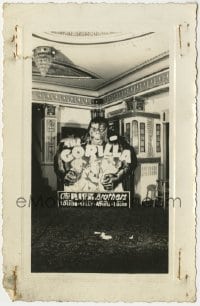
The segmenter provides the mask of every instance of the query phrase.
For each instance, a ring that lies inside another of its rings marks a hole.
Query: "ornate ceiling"
[[[33,34],[34,37],[40,38],[46,41],[63,44],[72,45],[96,45],[107,44],[118,43],[131,40],[136,39],[153,34],[153,32],[142,33],[137,35],[132,33],[109,32],[82,32],[84,31],[76,32],[56,31],[53,31],[49,32],[45,32],[41,34]]]
[[[90,32],[50,31],[52,32],[36,33],[33,34],[33,49],[42,46],[46,46],[56,49],[56,54],[46,76],[41,76],[33,60],[33,82],[51,84],[64,87],[79,88],[90,90],[97,90],[110,83],[115,80],[125,77],[144,63],[150,62],[153,59],[164,53],[169,49],[168,42],[168,37],[167,33],[160,32],[156,33],[149,31],[138,33],[100,32]]]

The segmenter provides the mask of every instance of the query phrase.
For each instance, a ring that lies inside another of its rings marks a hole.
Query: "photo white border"
[[[14,69],[15,71],[14,72],[16,72],[15,76],[18,73],[19,70],[21,70],[21,68],[19,67],[19,64],[15,65],[15,67],[13,67],[13,62],[12,65],[10,67],[12,68],[9,68],[9,69],[12,69],[13,70]],[[25,75],[26,75],[26,73],[30,73],[30,67],[28,68],[28,67],[25,68],[27,70],[25,71]],[[25,116],[26,118],[30,118],[30,113],[27,112]],[[28,157],[26,156],[27,159],[26,160],[27,165],[29,164],[30,160],[28,160],[30,157],[29,155]],[[17,84],[14,85],[18,87],[18,90],[21,88],[21,85],[19,81],[19,86],[17,86]],[[19,213],[17,213],[17,211],[16,211],[16,216],[15,216],[15,219],[16,217],[18,218],[19,217]],[[179,230],[180,228],[176,222],[175,226],[177,226],[177,230]],[[29,88],[29,84],[26,84],[24,85],[25,86],[25,88]],[[21,175],[23,176],[24,175],[24,173],[23,173],[24,171],[26,172],[27,171],[22,169],[22,172]],[[17,110],[17,107],[18,105],[16,100],[15,106]],[[154,297],[150,296],[151,300],[154,300]],[[27,92],[25,93],[27,95],[25,99],[27,98],[30,99],[30,97],[28,98]],[[126,294],[125,299],[128,298],[128,294]],[[9,98],[8,97],[6,97],[6,102],[8,98],[8,101],[9,101]],[[183,287],[181,286],[181,288],[178,289],[181,291],[183,289],[181,289]],[[23,192],[26,193],[22,189],[21,192],[23,193]],[[23,17],[21,16],[20,20],[22,20]],[[8,111],[9,112],[8,108],[6,108],[6,111]],[[26,181],[27,185],[29,184],[28,181]],[[186,216],[184,211],[184,216],[187,217],[187,215]],[[51,28],[53,28],[53,25],[51,25]],[[24,50],[25,54],[28,54]],[[181,292],[178,292],[178,294],[181,294]],[[19,93],[19,91],[18,91],[18,94],[21,94],[21,93]],[[4,146],[5,146],[5,141],[4,141]],[[179,152],[176,151],[178,155]],[[20,152],[18,152],[19,153],[19,156],[18,157],[20,156]],[[25,186],[25,191],[27,186]],[[172,221],[172,218],[170,218],[171,221],[170,222]],[[24,237],[25,239],[27,241],[26,239],[26,236]],[[9,29],[12,30],[10,29],[10,25],[9,25]],[[26,117],[27,114],[29,117]],[[18,231],[19,235],[21,234]],[[155,299],[155,300],[158,300],[158,298]],[[10,80],[10,78],[8,78],[8,80]],[[27,141],[31,141],[27,139]],[[13,23],[13,25],[16,23]],[[19,120],[19,117],[18,117],[18,120]],[[16,157],[16,160],[17,160],[17,157]],[[141,281],[138,279],[138,281]],[[10,50],[10,48],[8,50]],[[181,188],[180,186],[179,188]],[[16,228],[16,230],[18,229]],[[189,242],[189,244],[191,243]],[[14,247],[14,249],[16,248]],[[30,287],[28,287],[30,289]],[[153,292],[151,294],[153,294]],[[23,34],[26,35],[26,34]],[[178,121],[178,118],[177,118]],[[20,188],[20,185],[19,188]],[[18,217],[17,217],[18,214]],[[15,246],[17,247],[16,245]],[[27,285],[27,284],[24,284]],[[23,26],[24,27],[24,25]],[[29,69],[29,71],[28,70]],[[6,71],[8,71],[6,70]],[[9,85],[10,86],[10,84]],[[23,143],[23,141],[22,142]],[[26,175],[26,173],[25,174]],[[6,200],[8,200],[6,199]],[[176,216],[175,217],[176,218]],[[184,237],[184,238],[186,238]],[[179,250],[177,249],[177,250]],[[12,259],[14,259],[12,258]],[[10,262],[10,263],[12,263]],[[19,265],[19,266],[21,266]],[[150,278],[152,278],[150,277]],[[170,298],[168,297],[168,298]]]

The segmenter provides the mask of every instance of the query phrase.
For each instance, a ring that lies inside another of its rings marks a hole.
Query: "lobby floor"
[[[138,207],[130,209],[123,208],[49,208],[34,208],[32,211],[32,272],[59,272],[116,273],[168,273],[168,211],[164,211],[162,208]]]

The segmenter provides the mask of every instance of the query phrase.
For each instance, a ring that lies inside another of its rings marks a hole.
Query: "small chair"
[[[149,202],[150,204],[152,203],[153,205],[151,206],[155,207],[155,203],[157,198],[156,196],[156,192],[157,186],[155,184],[151,184],[147,186],[147,190],[146,197],[143,202],[147,202],[145,203]],[[152,205],[147,205],[150,206]]]
[[[159,179],[161,180],[157,180],[156,194],[156,198],[158,202],[161,202],[164,210],[166,209],[168,196],[169,191],[168,182],[167,180]]]

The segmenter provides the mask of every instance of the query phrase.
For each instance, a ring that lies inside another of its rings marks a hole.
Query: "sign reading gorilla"
[[[55,170],[59,178],[63,181],[64,191],[75,192],[84,191],[82,192],[124,191],[123,182],[124,177],[132,172],[136,165],[136,158],[133,149],[128,143],[116,136],[109,137],[108,132],[108,124],[106,119],[102,118],[96,118],[91,120],[88,130],[88,132],[84,139],[78,138],[68,138],[64,139],[60,142],[58,151],[55,158]]]

